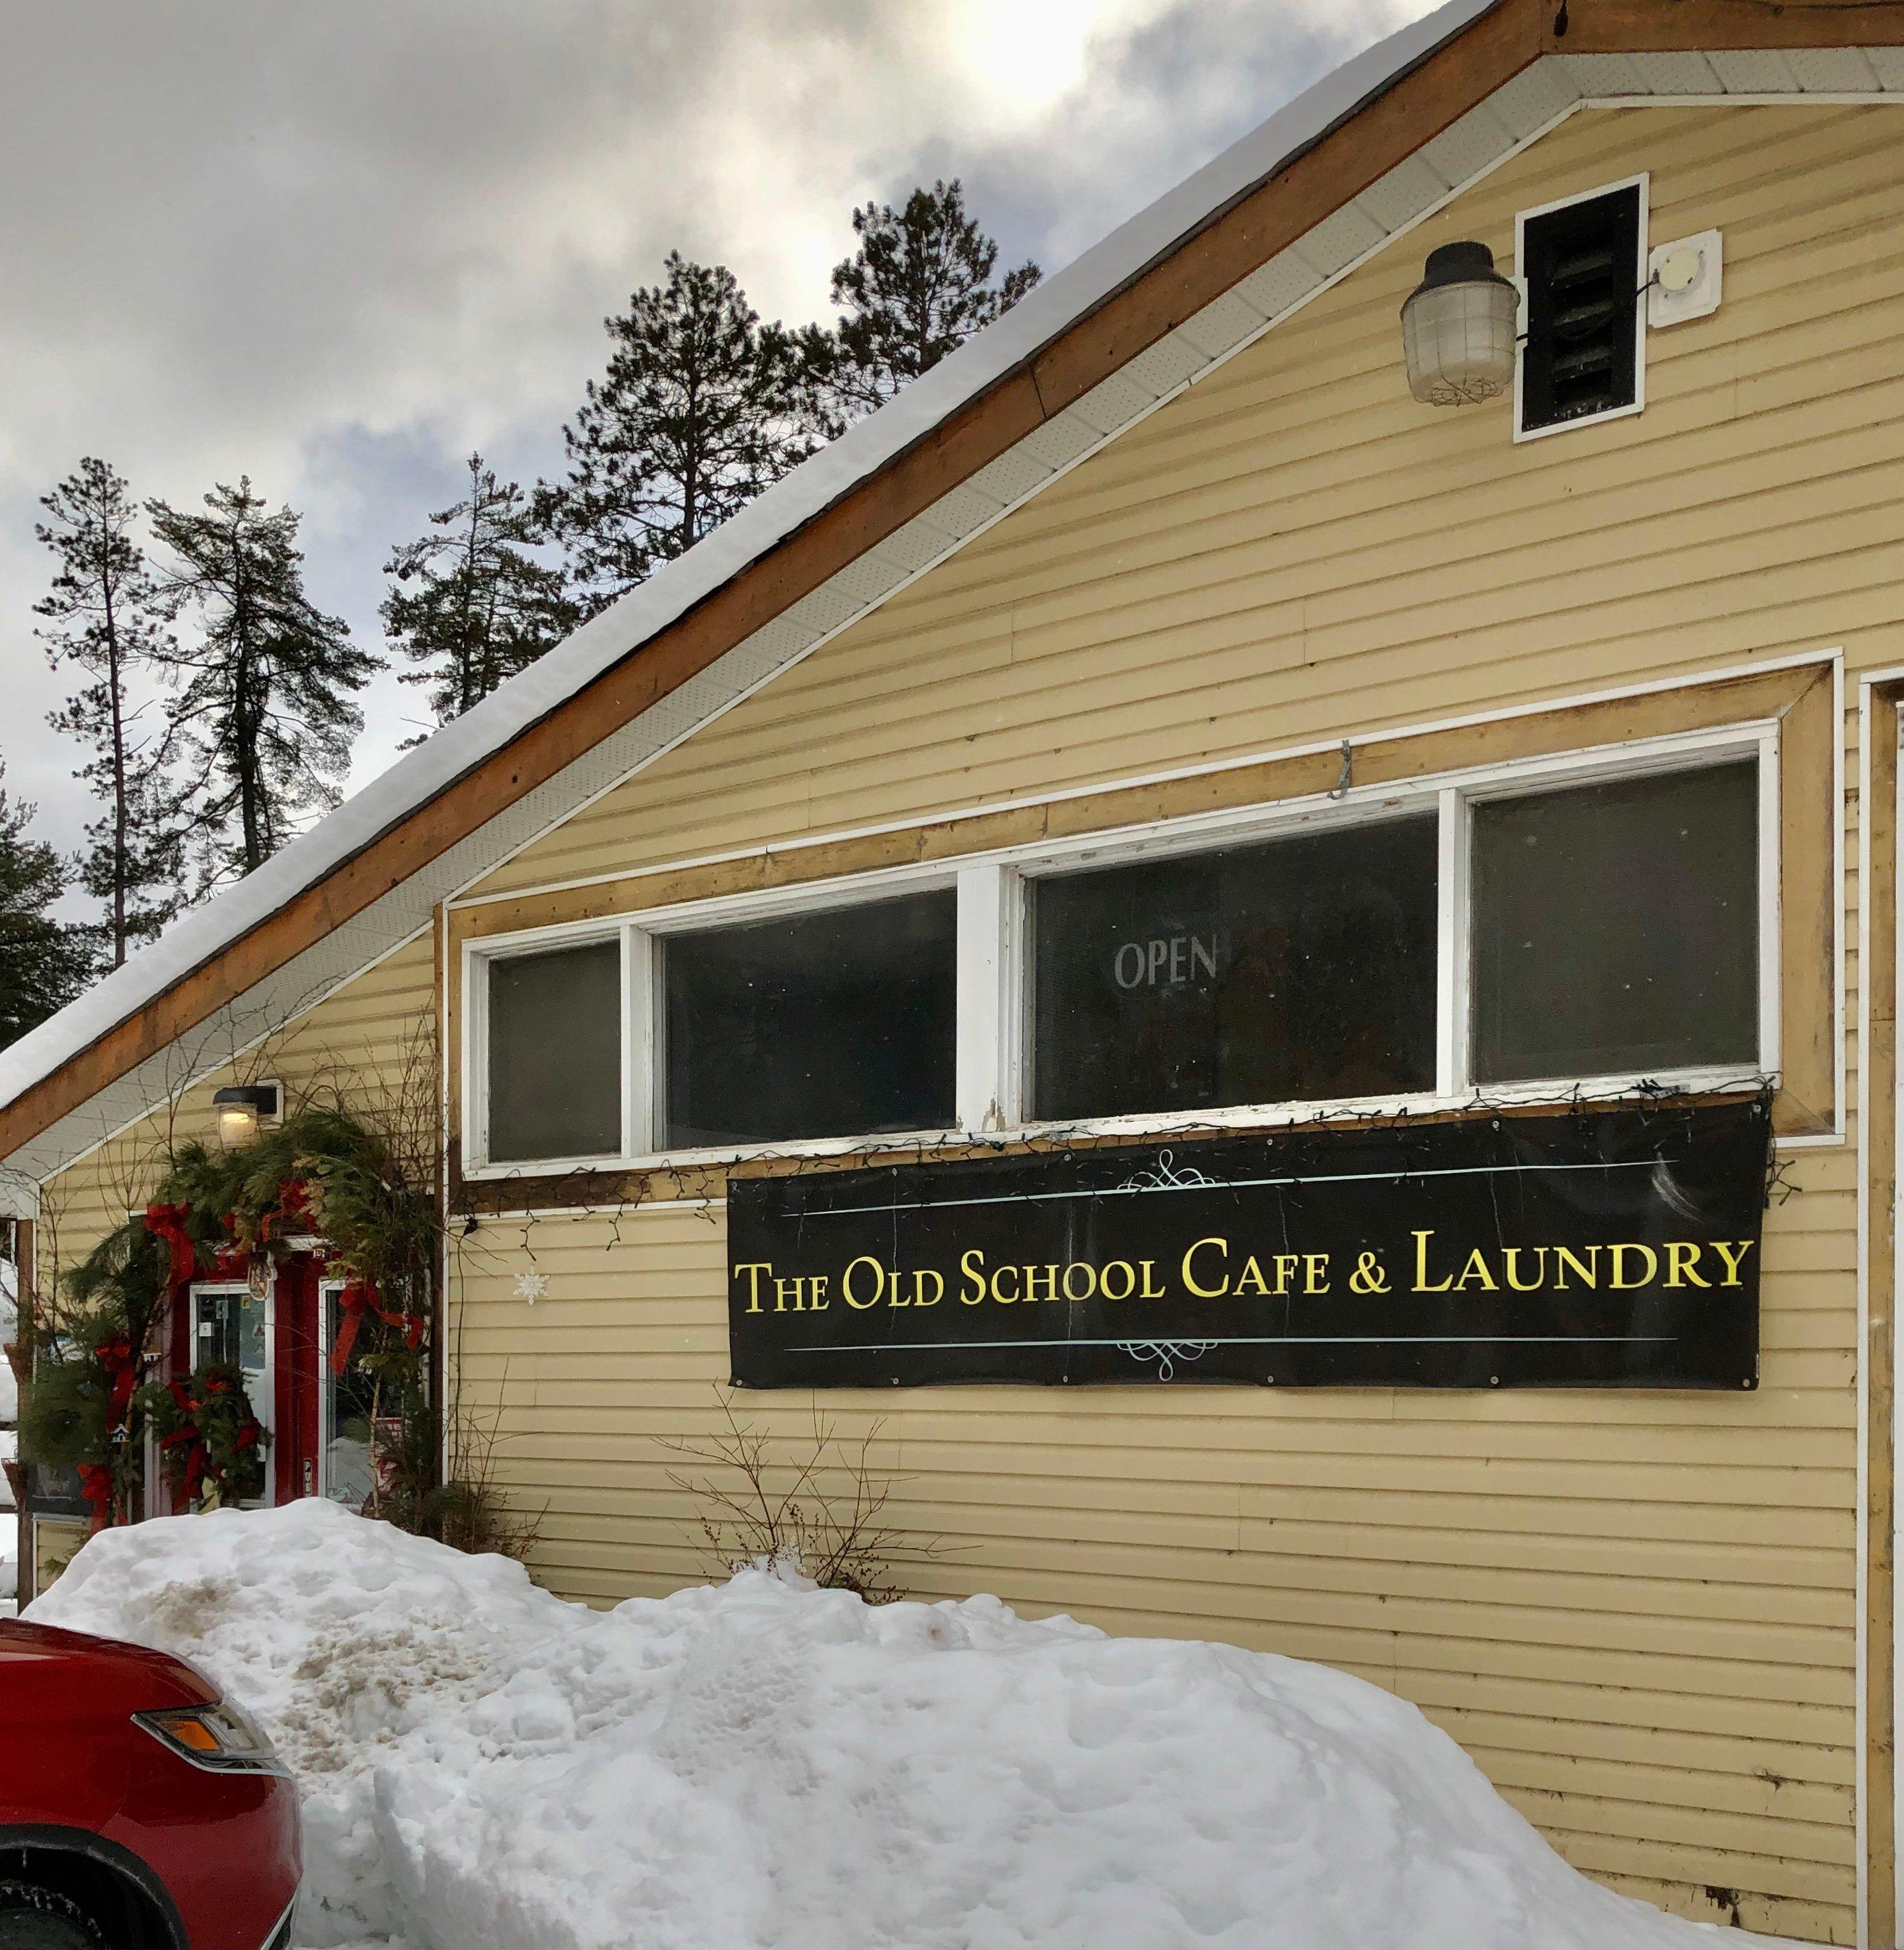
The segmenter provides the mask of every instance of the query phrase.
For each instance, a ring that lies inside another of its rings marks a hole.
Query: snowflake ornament
[[[547,1279],[540,1273],[532,1272],[518,1275],[515,1283],[515,1293],[517,1297],[525,1300],[531,1307],[546,1292]]]

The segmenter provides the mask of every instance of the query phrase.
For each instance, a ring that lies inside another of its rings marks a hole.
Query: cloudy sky
[[[828,268],[849,249],[851,207],[954,173],[1010,256],[1055,269],[1355,49],[1426,10],[1426,0],[0,0],[0,744],[11,787],[40,802],[39,833],[70,846],[92,811],[70,774],[79,753],[43,726],[62,691],[32,633],[51,559],[33,538],[36,498],[89,453],[108,459],[143,496],[184,503],[238,474],[302,512],[310,593],[373,644],[387,553],[455,497],[471,447],[524,482],[557,469],[561,425],[605,358],[602,320],[674,249],[732,266],[762,315],[793,322],[825,315]],[[371,696],[354,784],[387,764],[418,709],[414,690],[384,678]]]

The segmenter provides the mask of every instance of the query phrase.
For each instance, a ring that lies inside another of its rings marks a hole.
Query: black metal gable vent
[[[1525,433],[1632,407],[1637,400],[1641,238],[1641,187],[1632,184],[1523,220],[1520,269],[1526,285],[1526,335],[1521,359],[1520,427]]]

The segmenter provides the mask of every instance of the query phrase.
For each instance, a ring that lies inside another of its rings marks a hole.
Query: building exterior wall
[[[1389,728],[1842,646],[1852,668],[1896,659],[1899,466],[1884,427],[1904,398],[1904,259],[1894,226],[1899,181],[1887,109],[1773,107],[1585,111],[761,693],[499,869],[478,895],[537,889]],[[1206,1634],[1348,1666],[1418,1701],[1581,1867],[1680,1909],[1749,1923],[1843,1942],[1853,1932],[1856,1491],[1855,1154],[1833,1147],[1792,1151],[1766,1232],[1763,1387],[1751,1397],[946,1389],[822,1399],[845,1429],[880,1418],[901,1523],[950,1547],[905,1579],[925,1593],[988,1588],[1028,1609],[1067,1609],[1119,1631]],[[702,1574],[692,1509],[655,1438],[706,1432],[726,1369],[722,1207],[669,1204],[483,1226],[457,1276],[459,1366],[471,1404],[498,1415],[499,1468],[543,1517],[540,1575],[600,1603]],[[1650,337],[1644,414],[1517,446],[1501,409],[1443,415],[1414,405],[1402,381],[1397,313],[1431,245],[1473,235],[1510,260],[1515,211],[1647,170],[1654,239],[1723,229],[1726,301],[1713,317]],[[811,1413],[807,1399],[745,1398],[750,1420],[792,1431]],[[549,1289],[532,1310],[513,1290],[527,1239]]]
[[[527,924],[550,888],[614,877],[732,855],[738,885],[766,846],[889,824],[892,858],[927,843],[914,826],[1006,802],[1364,734],[1839,649],[1854,672],[1899,661],[1904,273],[1894,120],[1888,107],[1819,105],[1585,111],[796,668],[496,871],[454,925]],[[826,1394],[818,1406],[849,1437],[879,1423],[878,1463],[898,1478],[890,1516],[938,1552],[897,1568],[918,1596],[990,1590],[1030,1612],[1065,1609],[1118,1631],[1206,1635],[1341,1665],[1405,1694],[1460,1739],[1501,1789],[1581,1868],[1681,1911],[1828,1942],[1854,1940],[1859,1525],[1856,1142],[1790,1148],[1765,1233],[1762,1387],[1752,1395],[964,1388]],[[451,1249],[449,1344],[463,1416],[490,1436],[497,1478],[541,1525],[534,1568],[555,1590],[595,1603],[669,1590],[708,1573],[687,1465],[661,1444],[714,1431],[726,1371],[724,1218],[718,1182],[657,1183],[588,1209],[488,1211]],[[1515,211],[1649,170],[1654,239],[1723,229],[1726,301],[1713,317],[1650,336],[1644,413],[1517,446],[1501,409],[1433,413],[1407,397],[1396,313],[1433,245],[1473,235],[1510,259]],[[427,942],[354,982],[288,1033],[268,1075],[335,1064],[385,1078],[434,1006]],[[111,1220],[154,1121],[50,1187],[64,1257]],[[749,1422],[792,1438],[812,1426],[809,1397],[743,1397]],[[1856,855],[1840,924],[1856,939]]]
[[[204,1070],[175,1100],[95,1147],[44,1187],[35,1241],[37,1278],[43,1286],[82,1260],[99,1238],[148,1203],[172,1147],[190,1140],[216,1142],[212,1092],[227,1082],[278,1079],[292,1107],[307,1094],[335,1092],[372,1114],[431,1117],[437,1092],[437,1015],[434,943],[426,936],[417,939],[313,1005],[283,1028],[240,1051],[180,1053],[182,1082]]]

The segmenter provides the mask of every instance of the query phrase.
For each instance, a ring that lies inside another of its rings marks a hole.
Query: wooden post
[[[12,1221],[17,1313],[14,1340],[2,1350],[23,1394],[30,1378],[33,1357],[34,1284],[33,1276],[35,1226],[30,1220]],[[8,1462],[5,1471],[17,1518],[16,1609],[23,1609],[36,1594],[35,1525],[26,1494],[26,1472],[23,1458]]]

